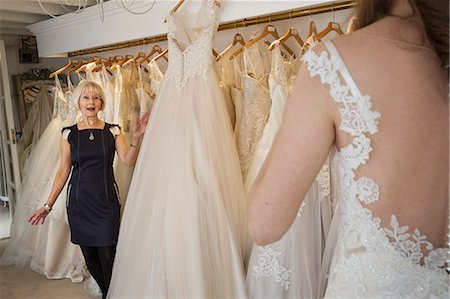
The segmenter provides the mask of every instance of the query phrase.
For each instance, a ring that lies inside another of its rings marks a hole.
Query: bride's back
[[[391,223],[391,215],[396,215],[399,226],[409,226],[408,233],[413,233],[417,228],[435,247],[445,247],[449,193],[449,119],[448,80],[439,60],[427,38],[420,19],[416,12],[414,17],[405,18],[395,17],[387,17],[347,36],[339,37],[333,41],[342,57],[347,68],[363,95],[371,95],[373,110],[381,113],[377,134],[370,135],[372,150],[368,163],[359,167],[355,173],[357,177],[366,176],[374,180],[379,186],[379,201],[364,205],[373,212],[373,216],[381,218],[381,226],[393,230]],[[352,142],[353,136],[340,130],[336,130],[336,147],[341,148]],[[339,111],[335,109],[335,123],[337,128],[342,120]],[[431,249],[421,246],[424,253]]]

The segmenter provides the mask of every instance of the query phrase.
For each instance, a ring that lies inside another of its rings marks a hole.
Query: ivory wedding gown
[[[241,252],[242,248],[241,228],[245,226],[246,207],[237,151],[233,138],[229,115],[212,63],[212,40],[218,25],[215,18],[217,6],[213,0],[202,1],[201,9],[196,13],[185,12],[187,3],[176,12],[168,16],[169,63],[165,78],[159,91],[143,141],[130,188],[121,226],[109,294],[110,298],[132,297],[141,298],[195,297],[200,298],[244,298],[246,294]]]
[[[301,58],[307,67],[311,77],[320,77],[321,82],[329,87],[332,98],[340,107],[341,122],[338,129],[351,135],[354,139],[351,143],[341,148],[335,148],[331,163],[333,183],[333,199],[337,202],[326,246],[323,268],[323,280],[328,279],[327,285],[322,280],[320,293],[325,290],[325,298],[448,298],[449,277],[445,270],[447,255],[447,248],[435,248],[418,229],[401,226],[395,214],[391,216],[390,227],[385,227],[379,218],[372,215],[371,204],[380,200],[382,190],[372,178],[364,176],[358,177],[355,172],[364,164],[366,169],[371,169],[370,157],[373,150],[371,136],[378,132],[381,113],[372,109],[372,101],[370,95],[363,95],[352,78],[350,73],[332,42],[325,42],[326,49],[317,54],[313,49],[309,51]],[[428,253],[424,252],[425,247]]]
[[[320,274],[321,259],[328,227],[322,225],[329,222],[331,215],[327,214],[322,215],[322,210],[329,211],[330,187],[330,179],[329,168],[326,163],[319,173],[304,200],[297,214],[297,218],[284,236],[278,241],[266,246],[253,246],[248,266],[247,279],[248,293],[250,298],[317,298]],[[286,100],[292,89],[293,83],[298,70],[299,60],[284,61],[278,44],[272,53],[272,66],[269,79],[270,96],[271,100],[270,115],[259,142],[245,182],[245,191],[249,191],[270,150],[271,146],[281,124]]]
[[[31,152],[24,168],[24,175],[22,187],[18,195],[17,205],[12,224],[10,241],[1,258],[1,264],[14,264],[25,267],[29,266],[34,270],[48,278],[54,279],[69,278],[74,282],[79,282],[90,275],[86,267],[80,248],[70,242],[70,234],[66,211],[66,185],[54,205],[52,211],[46,219],[44,223],[34,227],[28,221],[29,215],[36,209],[44,205],[51,190],[54,178],[58,169],[60,161],[60,150],[61,130],[64,126],[73,125],[76,121],[78,112],[70,99],[72,88],[69,80],[69,90],[65,93],[61,88],[57,76],[54,101],[54,117]]]

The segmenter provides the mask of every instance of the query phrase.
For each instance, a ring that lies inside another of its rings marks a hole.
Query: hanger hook
[[[271,13],[269,16],[269,23],[273,22],[272,21],[271,17],[272,17]]]
[[[333,1],[332,6],[332,11],[333,17],[333,21],[335,24],[335,19],[334,4],[335,4]]]
[[[293,17],[292,16],[293,12],[292,9],[289,14],[289,17],[292,21]]]
[[[310,6],[309,8],[309,15],[312,22],[312,11]]]

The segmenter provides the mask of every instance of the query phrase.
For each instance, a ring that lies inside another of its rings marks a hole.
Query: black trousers
[[[112,269],[116,250],[116,246],[96,247],[80,245],[87,267],[91,274],[94,278],[102,291],[103,294],[103,298],[106,298],[110,283],[112,274]]]

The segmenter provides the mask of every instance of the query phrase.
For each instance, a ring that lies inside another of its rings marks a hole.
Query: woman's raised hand
[[[133,122],[132,131],[133,135],[133,139],[138,140],[140,140],[144,134],[149,118],[150,113],[145,113],[142,117],[138,118],[136,118]]]

